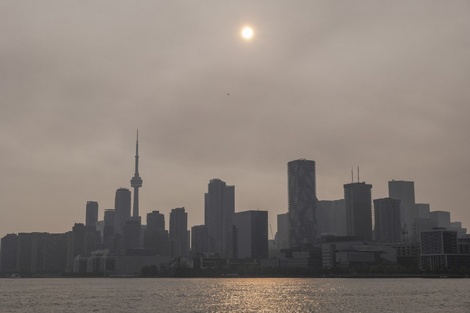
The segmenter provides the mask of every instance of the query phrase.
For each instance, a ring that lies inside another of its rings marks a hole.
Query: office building
[[[401,227],[403,231],[405,239],[409,239],[411,235],[412,224],[415,218],[419,218],[416,212],[415,199],[414,182],[410,181],[393,180],[388,182],[389,198],[401,200],[400,208],[401,222]]]
[[[433,211],[431,212],[430,213],[430,218],[436,223],[437,227],[448,228],[450,228],[451,224],[451,221],[450,212],[446,211]]]
[[[268,258],[268,211],[246,211],[244,212],[239,212],[235,213],[234,218],[234,258],[254,258],[258,259],[263,258]]]
[[[96,224],[98,220],[98,202],[92,201],[88,201],[86,205],[86,221],[85,225],[87,226],[96,227]]]
[[[0,264],[1,266],[0,271],[5,272],[14,272],[16,269],[17,254],[18,238],[18,234],[8,234],[1,239],[1,251]]]
[[[165,230],[165,218],[163,214],[162,214],[158,211],[151,211],[153,212],[147,214],[147,229],[160,229]]]
[[[191,228],[191,250],[194,256],[201,255],[205,254],[205,253],[209,252],[209,236],[207,227],[204,225],[196,225]]]
[[[319,200],[317,203],[316,216],[318,233],[318,237],[327,235],[342,236],[347,236],[346,215],[346,210],[344,198],[339,200]]]
[[[115,201],[115,211],[114,215],[115,217],[114,226],[114,230],[116,234],[122,235],[124,226],[126,221],[130,219],[131,203],[131,192],[126,188],[120,188],[116,190]]]
[[[352,236],[357,236],[366,241],[372,241],[372,215],[371,206],[372,202],[371,197],[371,193],[372,185],[361,182],[344,184],[344,197],[346,209],[347,235]]]
[[[232,249],[233,241],[233,217],[235,209],[235,187],[226,185],[226,183],[219,179],[211,179],[208,185],[208,191],[205,195],[205,212],[204,217],[209,237],[209,252],[215,253],[224,258],[231,257],[233,253]]]
[[[127,251],[131,249],[138,249],[142,247],[141,232],[141,224],[140,219],[130,219],[132,220],[127,220],[124,225],[123,232],[123,248]]]
[[[184,207],[172,209],[170,215],[169,233],[171,246],[171,257],[187,257],[189,252],[188,237],[188,228],[187,223],[188,219],[187,214]]]
[[[285,213],[283,214],[278,214],[277,217],[277,231],[276,238],[278,250],[283,249],[289,249],[290,247],[290,226],[289,213]]]
[[[402,237],[401,218],[400,214],[401,210],[400,205],[401,200],[388,198],[381,199],[374,199],[374,225],[375,241],[382,243],[397,243],[401,242]]]
[[[421,263],[421,269],[426,270],[426,269],[433,270],[449,270],[454,268],[469,267],[470,265],[470,254],[459,254],[457,232],[446,230],[442,228],[437,228],[430,231],[421,232],[421,255],[420,259]]]
[[[316,206],[317,200],[316,193],[315,162],[310,160],[300,159],[288,162],[288,209],[290,224],[290,247],[299,247],[306,244],[310,244],[315,242],[317,234],[316,213]]]

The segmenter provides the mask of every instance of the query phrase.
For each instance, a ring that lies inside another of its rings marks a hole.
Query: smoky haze
[[[360,166],[361,179],[373,185],[373,198],[387,197],[387,181],[394,179],[415,181],[416,201],[431,204],[431,210],[448,210],[453,221],[463,221],[463,227],[470,227],[467,191],[470,181],[469,117],[470,113],[470,5],[468,1],[285,1],[1,1],[0,6],[0,156],[1,187],[0,234],[37,231],[63,232],[85,219],[85,205],[88,200],[99,201],[99,219],[103,218],[103,210],[114,207],[114,192],[119,187],[129,187],[134,168],[135,131],[139,127],[140,171],[144,186],[140,189],[141,216],[158,209],[167,216],[172,208],[185,206],[190,226],[204,223],[204,196],[210,179],[219,178],[236,187],[236,211],[256,209],[268,210],[270,223],[276,229],[276,215],[287,211],[287,162],[299,158],[315,159],[317,168],[317,194],[320,199],[339,199],[343,197],[343,184],[351,181],[351,166]],[[246,23],[253,27],[256,36],[250,41],[241,40],[239,32]]]

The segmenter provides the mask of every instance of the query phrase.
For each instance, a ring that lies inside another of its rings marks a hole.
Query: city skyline
[[[185,206],[190,226],[204,224],[204,196],[208,181],[217,177],[237,187],[235,211],[264,210],[269,211],[269,223],[276,230],[276,215],[288,212],[286,162],[300,158],[315,160],[318,200],[334,200],[343,198],[343,184],[350,183],[350,166],[361,166],[361,180],[373,185],[372,199],[388,197],[387,182],[393,180],[415,181],[416,203],[430,203],[432,211],[447,210],[465,227],[470,227],[470,211],[466,202],[466,188],[470,183],[470,147],[467,143],[470,90],[466,86],[470,80],[469,40],[470,16],[466,2],[419,1],[411,3],[365,2],[250,2],[224,3],[205,1],[206,6],[184,1],[176,3],[141,2],[137,5],[115,0],[103,10],[94,3],[76,3],[73,9],[58,1],[42,2],[2,2],[0,9],[9,13],[1,21],[0,59],[4,66],[0,74],[0,144],[2,181],[0,187],[0,230],[2,234],[34,231],[65,232],[76,222],[84,222],[86,201],[98,201],[100,221],[105,209],[113,208],[115,190],[120,187],[130,188],[136,127],[140,129],[139,171],[146,180],[140,191],[139,212],[142,217],[156,209],[168,217],[171,209]],[[249,43],[240,38],[239,30],[249,23],[256,34]]]

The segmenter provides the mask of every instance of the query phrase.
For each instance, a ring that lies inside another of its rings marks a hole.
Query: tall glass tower
[[[317,235],[316,214],[317,197],[316,194],[315,161],[303,159],[288,162],[288,208],[290,227],[290,247],[299,247],[305,244],[314,243]]]

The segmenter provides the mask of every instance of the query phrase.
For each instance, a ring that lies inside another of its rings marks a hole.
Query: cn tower
[[[143,182],[140,176],[139,175],[138,167],[139,163],[138,146],[138,129],[137,132],[136,146],[135,165],[135,172],[134,177],[130,180],[131,185],[134,189],[133,210],[132,218],[138,218],[139,216],[139,188],[142,187],[142,182]]]

